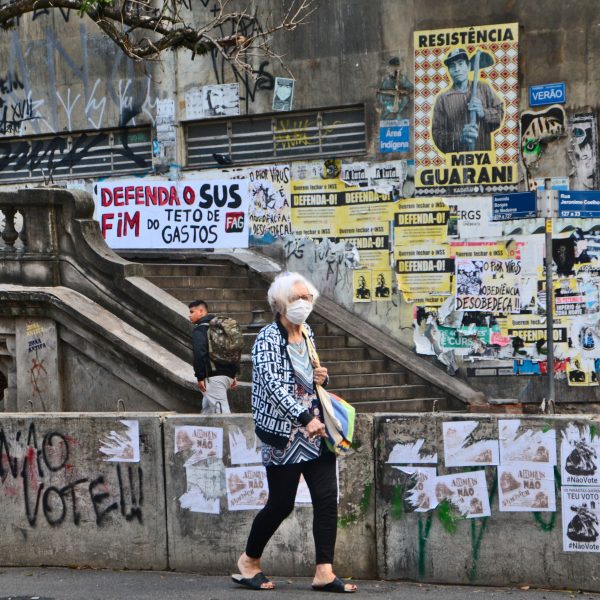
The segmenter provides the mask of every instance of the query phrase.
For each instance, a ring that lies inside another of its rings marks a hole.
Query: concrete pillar
[[[62,389],[59,364],[57,330],[55,321],[45,318],[15,318],[15,349],[17,384],[16,411],[21,412],[62,412]]]

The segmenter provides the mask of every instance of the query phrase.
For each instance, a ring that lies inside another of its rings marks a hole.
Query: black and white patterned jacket
[[[295,377],[293,367],[287,349],[287,332],[277,319],[259,332],[252,349],[253,378],[252,393],[252,412],[257,436],[264,443],[281,449],[285,448],[289,440],[293,422],[299,422],[305,427],[313,417],[310,412],[295,399]],[[313,340],[313,335],[309,326],[305,324],[306,330]]]

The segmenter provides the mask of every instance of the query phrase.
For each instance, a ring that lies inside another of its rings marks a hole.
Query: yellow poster
[[[356,303],[360,303],[371,302],[373,294],[372,285],[372,272],[369,270],[357,270],[353,272],[353,301]]]
[[[415,138],[414,147],[416,174],[415,182],[417,195],[441,195],[504,192],[516,190],[519,144],[518,23],[512,23],[463,28],[421,31],[414,32],[415,64]]]
[[[392,297],[391,291],[392,287],[392,271],[389,269],[382,269],[380,270],[372,270],[372,281],[374,281],[374,296],[373,300],[378,301],[390,301]]]
[[[394,217],[394,246],[428,243],[439,243],[446,242],[448,231],[449,207],[439,198],[412,198],[397,202]]]
[[[416,246],[404,245],[396,245],[394,251],[399,288],[403,293],[406,302],[422,302],[426,298],[433,295],[446,296],[450,295],[452,278],[454,270],[454,262],[449,255],[449,246],[444,244],[429,244]]]
[[[296,236],[316,239],[327,237],[337,241],[341,239],[364,238],[368,236],[389,236],[389,223],[392,217],[394,202],[391,193],[349,186],[339,179],[330,179],[326,180],[292,180],[291,191],[291,210],[293,231]]]

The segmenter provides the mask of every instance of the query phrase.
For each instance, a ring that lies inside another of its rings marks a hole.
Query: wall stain
[[[424,578],[426,571],[426,567],[425,562],[427,550],[427,545],[432,522],[433,518],[433,514],[430,513],[427,517],[424,527],[421,517],[419,515],[418,526],[419,556],[418,569],[420,578]]]
[[[338,525],[340,528],[344,528],[364,517],[369,507],[372,494],[372,483],[368,483],[363,490],[363,494],[358,504],[358,512],[351,513],[338,518]]]
[[[391,514],[392,518],[397,520],[401,519],[404,515],[404,503],[405,487],[402,485],[394,485],[392,489],[391,506]]]
[[[448,500],[444,500],[438,504],[437,516],[444,529],[447,533],[454,534],[457,529],[457,523],[464,518],[456,510]]]

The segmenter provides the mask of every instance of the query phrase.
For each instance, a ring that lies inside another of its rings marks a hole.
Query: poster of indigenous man
[[[515,191],[518,179],[517,167],[519,148],[518,81],[518,23],[465,28],[415,32],[415,158],[417,195],[445,195]]]

